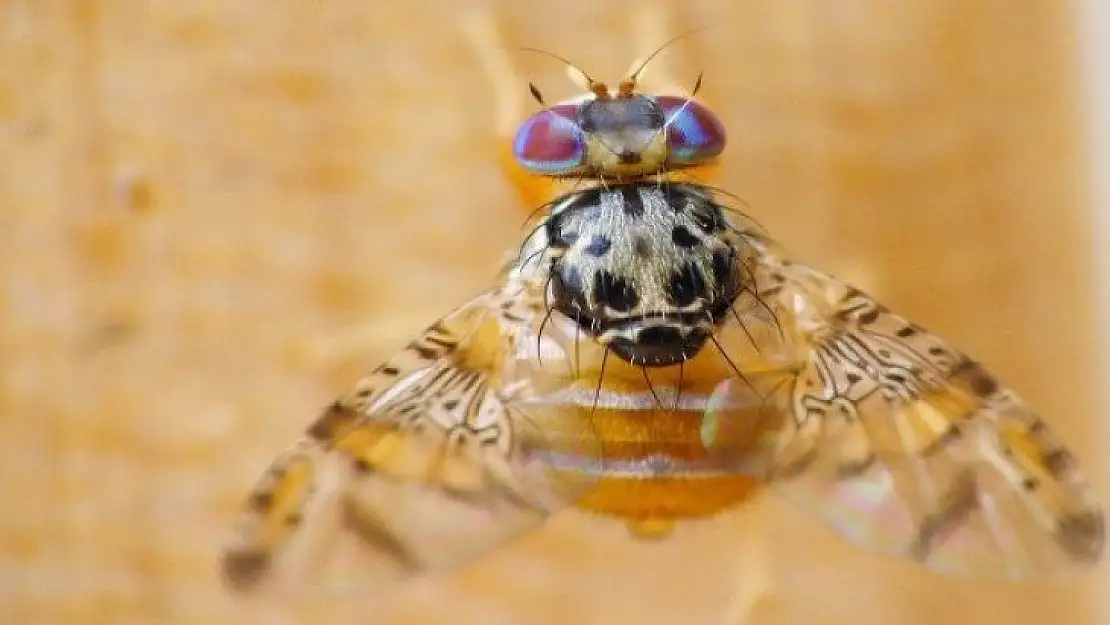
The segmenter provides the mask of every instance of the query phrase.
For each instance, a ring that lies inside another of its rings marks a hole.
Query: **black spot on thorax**
[[[691,248],[699,244],[700,240],[684,225],[677,225],[672,229],[671,236],[673,242],[678,246],[682,248]]]
[[[576,266],[559,263],[553,267],[552,280],[552,295],[557,304],[566,306],[571,310],[585,310],[589,308],[585,292],[584,279]]]
[[[594,301],[599,305],[606,305],[618,312],[629,312],[639,304],[639,296],[635,289],[628,281],[605,270],[599,270],[595,276],[593,294]]]
[[[736,255],[733,249],[730,247],[725,249],[720,249],[713,252],[712,259],[712,269],[715,283],[719,292],[721,292],[726,295],[736,290],[735,286],[738,279],[738,271]]]
[[[595,257],[600,257],[605,255],[610,249],[612,244],[609,238],[603,235],[594,235],[590,242],[583,250],[584,253]]]
[[[671,276],[668,286],[668,294],[674,305],[680,307],[688,306],[694,303],[698,297],[706,296],[706,287],[704,278],[698,268],[692,264],[688,263]]]
[[[565,249],[572,245],[578,240],[579,235],[576,231],[564,230],[560,228],[553,228],[549,235],[549,245],[554,248],[558,248]]]
[[[643,216],[645,209],[643,199],[637,186],[625,186],[620,189],[622,200],[621,206],[624,213],[628,216],[634,218],[639,218]]]

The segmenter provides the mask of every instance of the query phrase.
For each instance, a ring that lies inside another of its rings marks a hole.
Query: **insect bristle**
[[[541,93],[539,89],[531,82],[529,82],[528,85],[529,90],[534,99],[542,106],[546,108],[547,106]]]

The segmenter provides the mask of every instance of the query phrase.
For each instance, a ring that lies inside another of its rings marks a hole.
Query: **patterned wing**
[[[1002,386],[978,364],[917,325],[892,312],[858,290],[806,266],[794,264],[765,249],[756,264],[758,289],[798,347],[801,364],[789,391],[786,422],[774,445],[772,477],[781,491],[815,509],[853,543],[921,561],[930,568],[944,573],[1015,578],[1050,576],[1095,563],[1101,556],[1104,538],[1103,515],[1071,453],[1057,441],[1044,422],[1014,392]]]
[[[501,378],[503,354],[529,335],[532,308],[523,293],[507,293],[499,289],[482,295],[436,323],[323,412],[298,443],[276,460],[251,493],[221,562],[225,579],[235,591],[279,590],[283,593],[311,587],[327,591],[374,589],[393,579],[458,564],[542,522],[550,513],[575,500],[591,486],[587,479],[549,472],[546,454],[592,453],[592,433],[549,428],[528,418],[515,401],[527,388],[506,389]]]

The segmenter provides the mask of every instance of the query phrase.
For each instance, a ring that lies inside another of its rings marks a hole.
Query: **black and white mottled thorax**
[[[556,201],[547,216],[524,245],[516,272],[519,277],[544,280],[547,305],[557,314],[563,314],[616,355],[635,365],[666,366],[694,357],[727,313],[735,300],[751,284],[746,284],[744,241],[725,218],[722,206],[714,201],[712,190],[693,184],[639,182],[573,192]]]

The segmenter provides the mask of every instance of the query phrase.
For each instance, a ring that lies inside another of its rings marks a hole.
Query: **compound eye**
[[[717,117],[705,107],[695,101],[675,96],[659,96],[657,100],[664,115],[669,153],[668,160],[674,164],[696,164],[707,160],[719,154],[724,148],[726,141],[726,133],[723,125]]]
[[[535,114],[525,121],[518,130],[513,143],[514,156],[523,167],[535,173],[550,175],[557,175],[569,173],[582,166],[585,161],[585,137],[578,123],[579,105],[556,105],[550,108]]]

